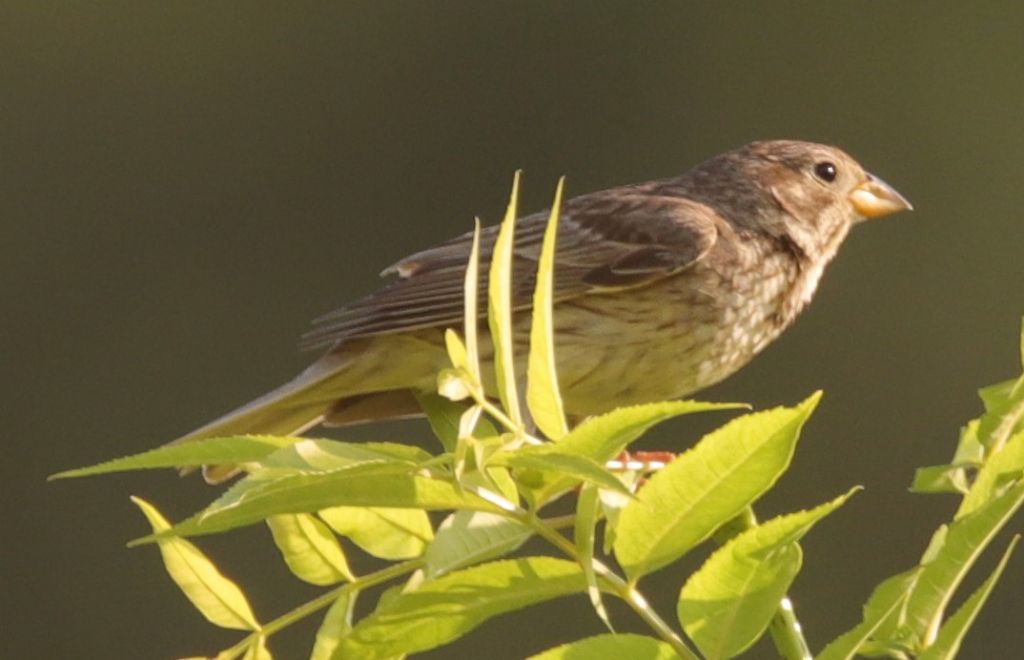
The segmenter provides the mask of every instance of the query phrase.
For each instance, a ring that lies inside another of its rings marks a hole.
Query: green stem
[[[269,636],[330,605],[342,595],[352,591],[359,591],[391,580],[419,569],[426,563],[422,560],[415,560],[393,565],[379,571],[371,573],[339,586],[297,607],[262,626],[235,645],[223,651],[217,656],[218,660],[231,660],[245,653],[256,638]]]
[[[678,656],[684,660],[700,660],[699,656],[689,648],[679,635],[664,621],[635,588],[598,560],[593,559],[595,571],[604,580],[609,590],[629,605],[665,642],[671,646]],[[570,541],[533,515],[525,514],[519,517],[521,522],[531,527],[540,536],[553,544],[571,558],[578,562],[579,558],[575,547]]]

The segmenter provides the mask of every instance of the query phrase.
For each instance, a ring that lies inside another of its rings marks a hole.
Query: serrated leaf
[[[979,391],[979,395],[984,403],[986,411],[979,420],[977,433],[979,440],[987,450],[998,449],[998,444],[1005,441],[1010,435],[1024,428],[1024,375],[1020,378],[1006,381],[983,388]]]
[[[343,641],[333,657],[339,660],[345,658],[382,658],[403,653],[413,653],[438,647],[461,637],[490,618],[555,598],[584,591],[585,585],[580,568],[576,563],[547,557],[527,557],[489,563],[458,571],[425,583],[417,590],[395,595],[358,623]]]
[[[512,309],[512,265],[515,225],[517,213],[520,176],[518,170],[514,177],[510,200],[493,247],[489,273],[488,308],[488,321],[494,353],[493,358],[498,393],[503,408],[515,424],[522,424],[522,418],[514,369]]]
[[[553,306],[553,277],[558,225],[565,180],[563,176],[559,180],[544,236],[537,268],[536,282],[533,299],[526,399],[531,417],[541,431],[550,439],[557,440],[568,432],[557,375],[554,341]]]
[[[86,467],[65,471],[52,475],[49,479],[57,479],[88,476],[116,472],[147,469],[185,467],[218,464],[232,464],[256,461],[298,440],[299,438],[250,435],[207,439],[202,441],[163,446],[152,450]]]
[[[158,545],[167,571],[173,580],[192,603],[208,621],[220,627],[243,630],[259,630],[259,625],[241,589],[218,570],[214,564],[191,543],[182,539],[174,538],[159,541]],[[155,534],[171,529],[170,523],[150,504],[139,497],[131,497],[132,501],[138,506],[149,522]]]
[[[429,544],[424,554],[426,576],[432,579],[461,568],[510,553],[522,545],[533,533],[530,528],[515,520],[495,514],[482,512],[458,511],[448,516],[438,528],[433,542]]]
[[[935,465],[916,469],[910,491],[924,494],[965,493],[970,489],[965,468],[957,465]]]
[[[278,450],[252,463],[254,469],[273,470],[280,472],[315,472],[349,468],[361,464],[389,464],[412,467],[430,459],[431,455],[423,449],[405,444],[385,442],[366,442],[354,443],[325,439],[311,439],[300,440]]]
[[[327,585],[354,579],[349,568],[343,551],[337,540],[324,523],[309,514],[282,514],[269,517],[267,521],[274,541],[290,570],[301,579],[314,585]]]
[[[317,632],[310,660],[330,660],[340,644],[342,638],[348,634],[351,629],[354,609],[358,592],[343,592],[335,601],[328,610]]]
[[[679,657],[669,644],[654,638],[635,634],[604,634],[579,640],[556,647],[530,657],[529,660],[675,660]]]
[[[500,459],[504,463],[515,468],[553,473],[551,481],[589,482],[609,490],[632,496],[631,491],[616,475],[599,463],[585,456],[561,452],[557,446],[544,445],[534,448],[529,446]]]
[[[553,445],[558,452],[583,456],[602,464],[616,457],[632,443],[654,426],[675,417],[700,412],[742,408],[745,404],[687,401],[668,401],[619,408],[605,414],[587,418]],[[570,478],[553,478],[543,480],[533,485],[533,497],[538,507],[549,501],[558,494],[572,487],[576,482]]]
[[[906,625],[914,637],[924,646],[930,645],[938,631],[945,609],[965,575],[995,535],[1024,502],[1024,483],[1019,483],[972,513],[957,520],[951,524],[943,546],[932,560],[925,565],[920,577],[911,593],[907,604]]]
[[[708,537],[720,526],[735,517],[772,486],[789,465],[802,427],[820,399],[820,393],[816,393],[794,408],[780,408],[746,415],[731,421],[706,436],[694,447],[654,474],[621,513],[615,545],[615,555],[632,581],[675,560]]]
[[[942,627],[939,632],[934,643],[919,656],[917,660],[953,660],[958,653],[963,639],[990,595],[1001,575],[1020,537],[1015,535],[1004,553],[997,566],[986,580]]]
[[[687,634],[708,659],[731,658],[749,648],[766,630],[801,565],[801,550],[797,543],[817,522],[837,509],[852,495],[853,491],[813,509],[777,517],[737,535],[712,554],[702,567],[689,578],[681,590],[677,606],[677,616]]]
[[[213,504],[202,512],[178,524],[159,537],[205,535],[256,523],[272,515],[287,513],[308,513],[336,506],[370,506],[432,510],[463,509],[496,512],[501,510],[493,504],[471,493],[458,489],[450,482],[404,473],[394,473],[394,465],[373,471],[358,465],[362,471],[341,470],[328,473],[291,475],[258,484],[246,492],[244,498],[227,505]],[[131,545],[157,540],[156,535],[133,541]]]
[[[852,629],[836,638],[820,653],[816,656],[817,660],[852,660],[858,652],[883,626],[894,627],[890,622],[898,619],[900,610],[905,603],[920,572],[918,568],[889,578],[875,588],[864,610],[863,621]]]
[[[594,553],[596,526],[598,520],[599,508],[598,488],[589,482],[582,487],[579,494],[574,525],[574,539],[579,563],[582,567],[587,586],[587,593],[596,614],[611,632],[615,632],[604,604],[598,584],[594,564]]]
[[[977,472],[974,481],[957,511],[956,517],[960,518],[977,510],[999,493],[999,486],[1005,486],[1007,479],[1020,477],[1024,467],[1024,431],[1020,431],[1010,437],[1001,450],[990,456]]]
[[[433,531],[426,512],[418,509],[406,509],[342,506],[321,510],[318,515],[338,534],[348,538],[369,554],[382,559],[395,560],[407,559],[421,556],[429,542],[433,540]]]

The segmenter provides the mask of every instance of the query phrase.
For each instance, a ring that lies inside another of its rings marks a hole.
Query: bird
[[[757,141],[709,158],[681,175],[584,194],[565,201],[559,216],[553,275],[553,325],[557,375],[566,414],[577,420],[623,406],[687,397],[732,375],[788,328],[813,297],[823,273],[853,226],[865,220],[913,209],[908,200],[838,147],[796,140]],[[465,273],[474,238],[471,232],[402,259],[381,273],[392,280],[375,292],[316,319],[301,341],[302,348],[323,350],[322,355],[293,380],[174,441],[178,443],[245,434],[298,435],[317,425],[347,425],[420,415],[416,392],[437,391],[437,373],[450,365],[444,342],[444,330],[463,324]],[[516,219],[512,269],[513,332],[517,358],[525,360],[536,270],[549,210]],[[486,323],[480,322],[480,353],[486,390],[495,393],[491,346]],[[480,260],[488,264],[497,234],[496,225],[480,231]],[[216,483],[233,472],[220,466],[206,471],[207,480]],[[479,289],[486,292],[488,270],[481,267]],[[521,378],[525,370],[520,362],[515,371]]]

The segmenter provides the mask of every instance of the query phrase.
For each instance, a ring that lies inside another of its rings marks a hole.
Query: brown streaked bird
[[[630,404],[685,397],[737,371],[788,327],[814,294],[822,273],[855,223],[912,208],[907,200],[837,147],[798,141],[762,141],[713,157],[678,177],[619,187],[575,197],[564,204],[559,225],[554,277],[554,323],[558,374],[567,414],[582,417]],[[397,278],[376,292],[317,319],[302,341],[306,348],[327,348],[325,354],[290,382],[181,438],[177,442],[239,434],[298,434],[317,424],[348,424],[413,415],[419,411],[411,392],[434,390],[437,372],[448,365],[442,331],[462,324],[464,274],[472,240],[471,233],[409,256],[383,272]],[[548,211],[517,219],[513,269],[515,322],[519,356],[524,358],[536,266]],[[497,227],[482,230],[481,263],[489,261]],[[488,366],[490,347],[482,324],[485,381],[494,381]],[[481,290],[486,290],[486,268],[482,268]]]

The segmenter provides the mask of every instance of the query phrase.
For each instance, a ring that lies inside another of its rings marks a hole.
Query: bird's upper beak
[[[913,210],[912,204],[891,186],[876,176],[868,174],[867,180],[853,189],[849,195],[849,200],[858,214],[866,218],[874,218],[905,210]]]

